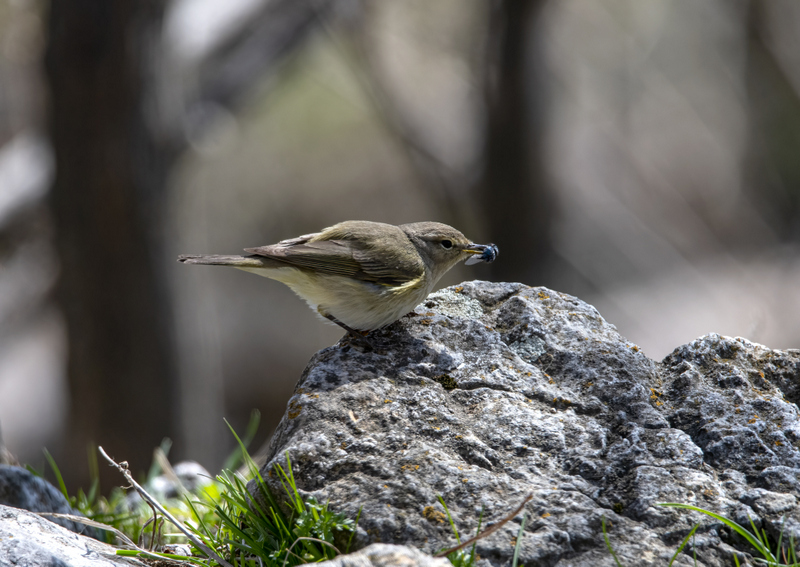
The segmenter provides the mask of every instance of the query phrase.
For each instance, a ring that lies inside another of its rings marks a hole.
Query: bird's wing
[[[414,248],[404,254],[394,246],[389,249],[384,248],[381,241],[358,240],[294,240],[257,248],[249,248],[244,250],[256,255],[276,259],[291,266],[323,274],[337,275],[386,286],[398,286],[412,282],[420,278],[424,273],[424,264]]]

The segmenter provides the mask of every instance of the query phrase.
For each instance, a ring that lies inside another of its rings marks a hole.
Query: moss
[[[457,388],[457,381],[448,374],[442,374],[433,377],[433,380],[442,385],[445,390],[450,391]]]

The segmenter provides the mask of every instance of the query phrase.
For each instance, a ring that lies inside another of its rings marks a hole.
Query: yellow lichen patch
[[[465,483],[469,482],[469,479],[465,478],[464,479],[463,477],[462,482]]]
[[[548,295],[541,291],[539,291],[537,295],[540,300],[548,299],[549,297]]]
[[[424,318],[419,321],[420,324],[424,326],[428,326],[432,323],[432,319],[428,318]]]
[[[635,352],[639,352],[640,351],[640,347],[636,346],[638,345],[633,345],[629,348]]]
[[[392,400],[390,399],[384,399],[384,403],[386,404],[387,403],[392,403]]]
[[[664,404],[658,399],[664,393],[654,390],[656,389],[650,388],[651,392],[651,394],[650,399],[654,401],[656,406],[660,406]]]
[[[437,522],[444,525],[445,518],[445,514],[436,510],[431,506],[426,506],[423,510],[422,514],[424,518],[431,522]]]
[[[546,518],[551,516],[551,514],[547,512],[546,512],[539,517],[544,518]]]
[[[782,446],[783,444],[780,440],[776,440],[775,442],[774,440],[774,444],[777,446]]]
[[[454,289],[455,293],[463,293],[464,288],[462,287],[464,286],[459,286],[455,288]]]
[[[419,469],[419,465],[406,464],[401,466],[401,470],[417,470]]]
[[[747,421],[751,424],[754,423],[759,419],[759,416],[756,414],[754,417]]]
[[[294,419],[299,416],[302,410],[302,405],[293,400],[289,405],[287,414],[289,419]]]

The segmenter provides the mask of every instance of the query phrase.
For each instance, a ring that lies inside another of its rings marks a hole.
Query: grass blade
[[[43,449],[44,454],[47,461],[54,473],[56,477],[60,490],[68,502],[72,503],[66,487],[65,483],[58,467],[54,459],[47,449]]]
[[[607,534],[606,528],[605,517],[602,517],[601,522],[602,530],[605,542],[608,549],[617,566],[618,567],[622,567],[622,565],[613,549]]]
[[[453,531],[458,544],[462,543],[461,542],[457,529],[446,504],[444,500],[441,495],[438,495],[437,498],[444,508],[446,514],[451,527]]]
[[[473,566],[475,565],[476,549],[478,539],[476,539],[472,546],[470,554],[469,565]],[[476,537],[480,534],[482,525],[483,516],[486,508],[482,505],[476,530]],[[523,521],[524,523],[524,516]]]
[[[688,534],[684,539],[669,562],[668,567],[671,567],[673,563],[687,543],[688,543],[689,539],[693,536],[700,525],[698,522],[694,526]]]
[[[680,508],[699,512],[718,520],[733,530],[745,539],[768,561],[777,562],[777,558],[772,553],[768,547],[764,545],[758,532],[751,520],[751,524],[756,531],[755,535],[734,521],[713,512],[697,507],[689,505],[677,503],[659,503],[660,506]]]
[[[236,470],[245,461],[244,454],[246,448],[250,446],[255,436],[260,423],[261,414],[256,408],[251,412],[250,417],[245,433],[243,437],[241,446],[232,452],[223,465],[222,470]]]
[[[358,525],[363,508],[363,506],[361,506],[358,511],[351,534],[346,547],[345,552],[349,554],[351,549],[352,541],[356,534]]]
[[[523,514],[521,524],[517,536],[516,541],[515,548],[512,561],[512,567],[517,567],[520,548],[526,522],[527,514]]]

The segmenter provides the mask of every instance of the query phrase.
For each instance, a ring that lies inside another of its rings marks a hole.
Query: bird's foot
[[[322,313],[323,316],[347,331],[346,340],[352,346],[360,347],[367,352],[372,351],[378,351],[373,341],[368,338],[369,331],[361,331],[353,329],[340,321],[332,315]]]

